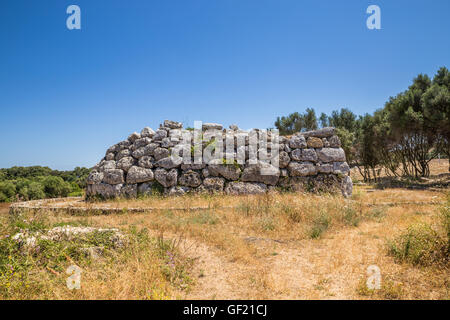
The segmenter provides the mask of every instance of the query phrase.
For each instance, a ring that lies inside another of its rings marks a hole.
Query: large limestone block
[[[208,177],[203,180],[203,184],[199,187],[202,189],[211,192],[222,192],[224,188],[225,183],[225,179],[218,177]]]
[[[288,153],[284,151],[280,151],[279,154],[279,164],[280,168],[286,168],[288,165],[290,161],[290,158]]]
[[[311,137],[326,138],[334,135],[335,133],[335,128],[331,127],[327,127],[320,129],[306,132],[302,132],[301,134],[306,137]]]
[[[192,187],[198,187],[202,182],[201,177],[199,173],[194,171],[187,171],[182,174],[178,180],[178,183],[183,186]]]
[[[152,138],[155,133],[155,132],[152,128],[148,127],[143,128],[140,134],[142,138],[149,137],[147,138]]]
[[[92,170],[89,175],[87,179],[87,184],[97,184],[102,182],[104,175],[104,173],[99,171],[93,170]]]
[[[313,164],[315,163],[307,162],[290,162],[288,168],[290,176],[306,176],[315,175],[317,172],[317,167]]]
[[[269,185],[276,185],[278,181],[280,174],[280,169],[270,164],[265,162],[260,161],[256,164],[252,164],[247,166],[244,170],[241,177],[241,181],[246,182],[258,182],[263,183]]]
[[[172,169],[168,171],[162,168],[159,168],[155,170],[155,179],[162,185],[167,188],[169,187],[176,186],[177,184],[178,172],[176,169]]]
[[[261,183],[239,182],[229,182],[225,188],[225,193],[227,194],[236,195],[241,194],[245,195],[250,194],[258,194],[265,193],[267,190],[267,186]]]
[[[203,123],[202,125],[202,129],[203,131],[210,130],[221,130],[223,129],[223,125],[215,123]]]
[[[334,162],[333,165],[333,173],[336,174],[347,174],[350,172],[350,168],[347,163],[348,162]]]
[[[229,180],[238,180],[240,176],[241,172],[241,169],[237,166],[232,164],[226,165],[216,164],[218,165],[209,165],[208,168],[209,174],[212,176],[219,176],[219,175]]]
[[[104,171],[103,182],[111,185],[122,184],[124,183],[124,174],[123,170],[117,169],[109,169],[111,170],[106,170]]]
[[[154,175],[152,170],[151,169],[143,168],[136,166],[132,166],[128,171],[127,175],[126,180],[128,184],[133,184],[146,182],[150,181],[154,179]]]
[[[317,150],[318,158],[320,161],[325,162],[345,162],[345,153],[343,149],[341,148],[323,148]]]
[[[165,120],[163,124],[164,127],[171,129],[181,129],[182,127],[182,123],[180,122],[173,121],[169,120]]]
[[[323,146],[323,142],[321,138],[313,137],[308,137],[307,140],[307,146],[310,148],[322,148]]]
[[[289,141],[289,147],[294,149],[301,148],[306,148],[307,146],[306,140],[304,136],[300,135],[299,136],[295,135],[291,137]]]
[[[182,158],[169,156],[170,157],[168,157],[161,159],[155,163],[156,168],[157,167],[161,167],[167,169],[171,169],[180,166],[180,165],[182,162]]]
[[[126,172],[135,164],[136,160],[132,157],[128,156],[128,157],[121,158],[117,163],[117,168],[125,171]]]

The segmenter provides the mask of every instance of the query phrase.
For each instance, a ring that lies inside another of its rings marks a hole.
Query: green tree
[[[305,113],[301,114],[297,112],[292,113],[287,116],[277,117],[275,122],[275,126],[279,131],[280,135],[289,135],[298,132],[314,130],[318,128],[316,115],[314,109],[308,107],[305,112]]]
[[[34,200],[41,199],[45,198],[45,194],[44,187],[42,184],[35,182],[31,182],[29,186],[28,187],[28,199],[30,200]]]
[[[71,191],[70,185],[66,182],[60,177],[49,176],[44,178],[43,183],[44,189],[46,196],[51,197],[49,198],[62,197],[66,197]]]
[[[4,182],[0,182],[0,201],[4,202],[7,201],[14,201],[16,190],[15,186],[12,182],[8,181],[2,181]]]

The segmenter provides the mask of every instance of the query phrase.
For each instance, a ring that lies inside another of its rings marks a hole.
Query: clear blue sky
[[[383,105],[390,96],[406,89],[413,77],[419,73],[434,74],[440,66],[450,66],[450,1],[362,0],[329,1],[271,0],[151,0],[147,1],[89,0],[44,0],[40,1],[2,0],[0,4],[0,108],[1,112],[0,141],[0,167],[42,165],[58,169],[71,169],[76,166],[93,166],[104,154],[106,148],[145,126],[157,127],[164,119],[178,120],[192,126],[194,120],[229,124],[236,123],[243,128],[271,128],[277,116],[313,107],[318,114],[346,106],[358,114],[372,112]],[[82,30],[66,29],[66,9],[72,3],[81,7]],[[367,30],[366,25],[366,9],[371,3],[381,7],[381,30]]]

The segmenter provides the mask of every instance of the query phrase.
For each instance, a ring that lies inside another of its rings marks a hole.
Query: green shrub
[[[51,198],[62,197],[66,197],[71,191],[70,185],[61,178],[59,177],[52,176],[48,176],[43,179],[44,190],[46,195]]]
[[[429,265],[435,262],[442,260],[444,257],[445,241],[440,237],[436,231],[432,229],[430,225],[422,223],[423,224],[416,224],[412,225],[403,233],[388,243],[388,251],[397,261],[408,262],[414,265]]]
[[[14,184],[12,182],[8,181],[3,181],[5,182],[0,182],[0,201],[4,201],[2,202],[9,201],[13,201],[15,197],[16,192],[16,188]]]

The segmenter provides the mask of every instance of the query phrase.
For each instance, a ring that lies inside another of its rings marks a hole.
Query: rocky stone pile
[[[224,192],[228,194],[252,194],[263,193],[273,189],[304,191],[342,192],[345,197],[352,194],[352,183],[349,176],[350,168],[346,162],[344,150],[334,128],[325,128],[314,131],[297,133],[290,137],[278,136],[276,132],[256,129],[248,131],[242,130],[232,124],[229,129],[223,129],[221,124],[205,123],[197,130],[182,128],[182,123],[166,120],[156,132],[147,126],[139,133],[132,133],[127,139],[112,146],[106,151],[106,155],[92,170],[87,180],[87,197],[113,198],[118,197],[136,197],[140,195],[149,195],[158,192],[168,195],[180,195],[190,192]]]

